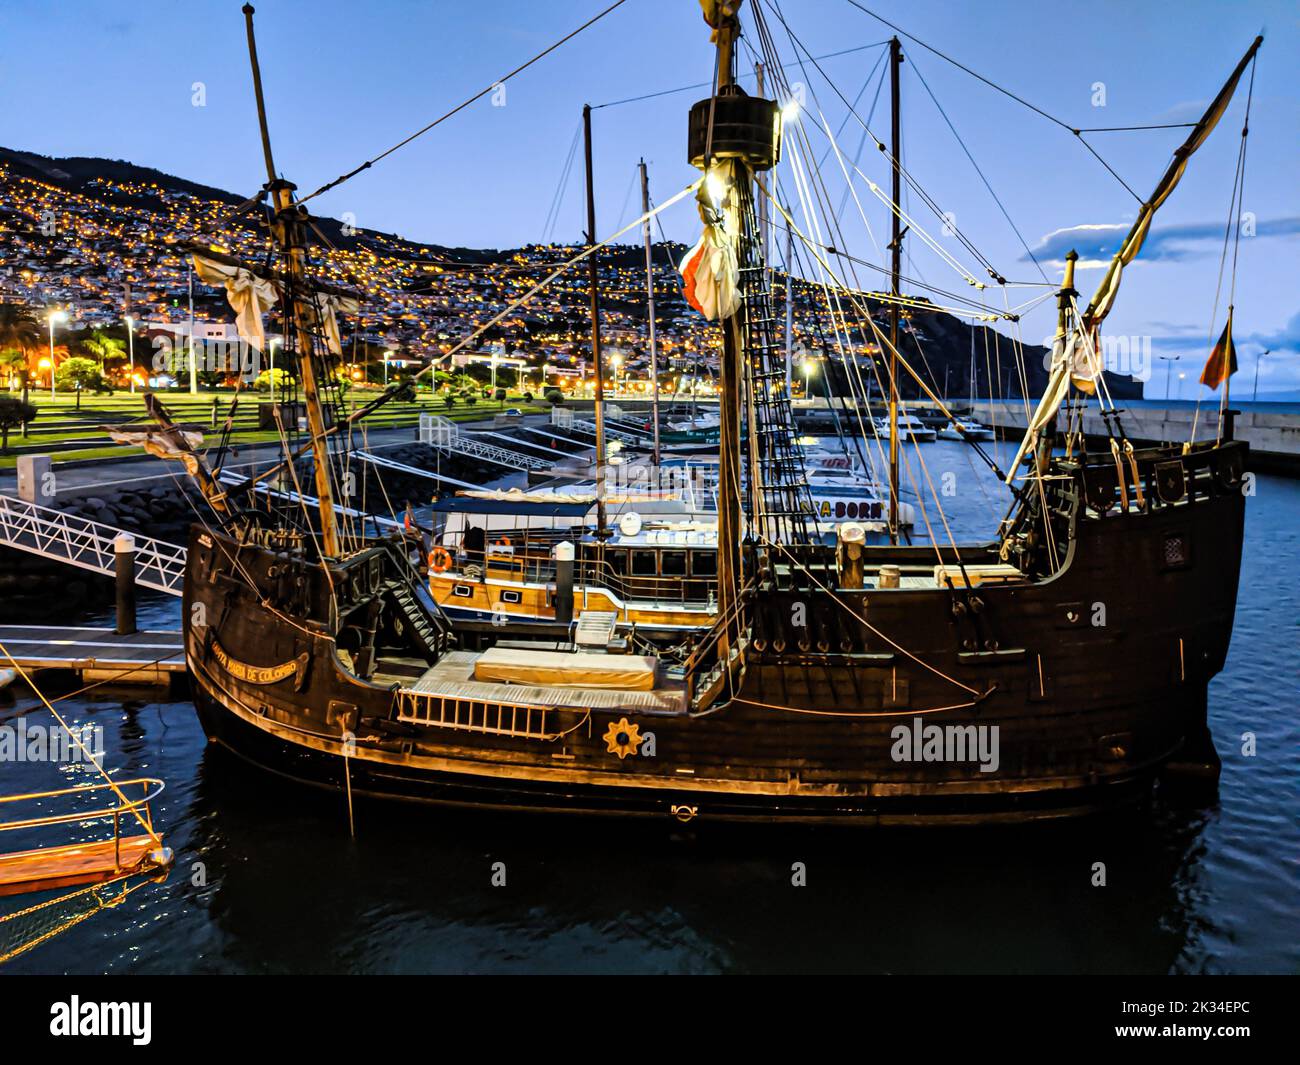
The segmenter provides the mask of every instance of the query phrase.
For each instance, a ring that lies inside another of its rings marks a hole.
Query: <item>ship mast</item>
[[[274,164],[253,24],[254,7],[246,3],[243,8],[263,150],[268,177],[267,188],[273,197],[275,212],[272,233],[285,259],[288,281],[288,301],[291,305],[297,340],[297,356],[307,418],[321,526],[322,551],[326,558],[337,557],[342,553],[333,499],[326,425],[318,389],[312,331],[317,317],[307,297],[309,290],[305,244],[306,210],[294,204],[292,194],[297,186],[277,176]]]
[[[660,463],[660,438],[657,340],[650,212],[648,174],[645,161],[641,158],[639,165],[641,185],[643,214],[645,218],[643,229],[645,249],[646,271],[648,335],[652,405],[653,452],[652,461],[657,470]]]
[[[718,616],[725,619],[736,609],[741,581],[740,541],[742,520],[740,492],[741,474],[740,447],[741,374],[740,315],[744,312],[739,310],[721,322],[723,345],[719,366],[719,485],[717,504],[718,520]],[[725,17],[715,31],[718,58],[714,105],[733,84],[734,41],[739,31],[739,23],[733,14]],[[731,629],[728,625],[720,642],[720,651],[727,656],[731,647]],[[748,180],[748,176],[737,175],[739,180]]]
[[[606,517],[605,490],[607,455],[603,402],[603,361],[599,311],[598,276],[598,257],[595,249],[596,237],[591,120],[591,106],[584,104],[583,113],[587,215],[587,243],[590,253],[587,257],[589,272],[591,341],[595,380],[594,393],[594,414],[596,437],[596,473],[597,539],[603,541],[609,536]]]
[[[900,70],[903,59],[899,40],[896,35],[890,41],[891,102],[892,206],[891,271],[891,293],[893,297],[889,311],[890,358],[889,363],[889,537],[891,545],[899,543],[899,443],[898,424],[899,402],[898,379],[898,338],[901,256],[903,232],[901,225],[901,160]]]

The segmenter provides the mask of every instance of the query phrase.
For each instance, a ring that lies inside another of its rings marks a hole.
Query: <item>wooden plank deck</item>
[[[687,709],[685,684],[658,675],[655,689],[649,691],[530,685],[474,680],[474,663],[478,656],[477,652],[455,651],[445,655],[416,682],[400,689],[402,693],[420,699],[453,699],[554,708],[558,710],[580,708],[633,710],[650,713],[684,713]]]
[[[124,683],[164,683],[168,673],[185,673],[186,665],[181,632],[168,630],[147,630],[128,635],[119,635],[111,628],[71,628],[43,625],[0,625],[0,640],[16,663],[26,669],[69,669],[78,671],[87,680],[119,679]],[[0,655],[0,665],[10,664]]]
[[[160,866],[150,856],[158,847],[150,836],[141,835],[120,838],[116,846],[113,839],[92,843],[66,845],[0,855],[0,896],[6,896],[108,881],[128,873],[140,873],[153,871]]]

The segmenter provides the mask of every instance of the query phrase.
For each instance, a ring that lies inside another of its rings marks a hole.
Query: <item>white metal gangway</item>
[[[137,584],[177,596],[181,596],[186,562],[186,549],[181,546],[139,535],[118,528],[5,495],[0,495],[0,544],[80,568],[111,576],[115,573],[115,542],[119,536],[130,535],[134,542]]]
[[[607,424],[605,428],[605,434],[607,438],[619,441],[626,444],[644,446],[647,438],[645,434],[637,434],[612,428]],[[570,423],[572,429],[593,437],[596,435],[596,426],[594,421],[575,419]]]
[[[524,454],[494,445],[461,432],[458,425],[445,417],[422,413],[419,422],[419,440],[445,452],[464,455],[468,457],[485,460],[510,469],[526,471],[547,469],[554,464],[551,460]]]

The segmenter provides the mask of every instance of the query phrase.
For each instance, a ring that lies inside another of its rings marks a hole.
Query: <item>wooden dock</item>
[[[77,672],[86,682],[115,681],[131,685],[167,685],[171,675],[185,673],[186,667],[181,632],[148,630],[120,636],[111,628],[65,628],[42,625],[0,625],[0,643],[12,658],[12,663],[26,670],[62,669]],[[11,664],[7,656],[0,652],[0,666]]]

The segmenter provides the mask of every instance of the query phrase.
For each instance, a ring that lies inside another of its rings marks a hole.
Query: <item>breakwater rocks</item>
[[[196,490],[169,482],[150,484],[146,482],[137,488],[89,489],[83,494],[59,501],[61,509],[68,513],[143,536],[179,544],[187,543],[189,525],[197,520],[199,515],[208,516],[208,507]]]

